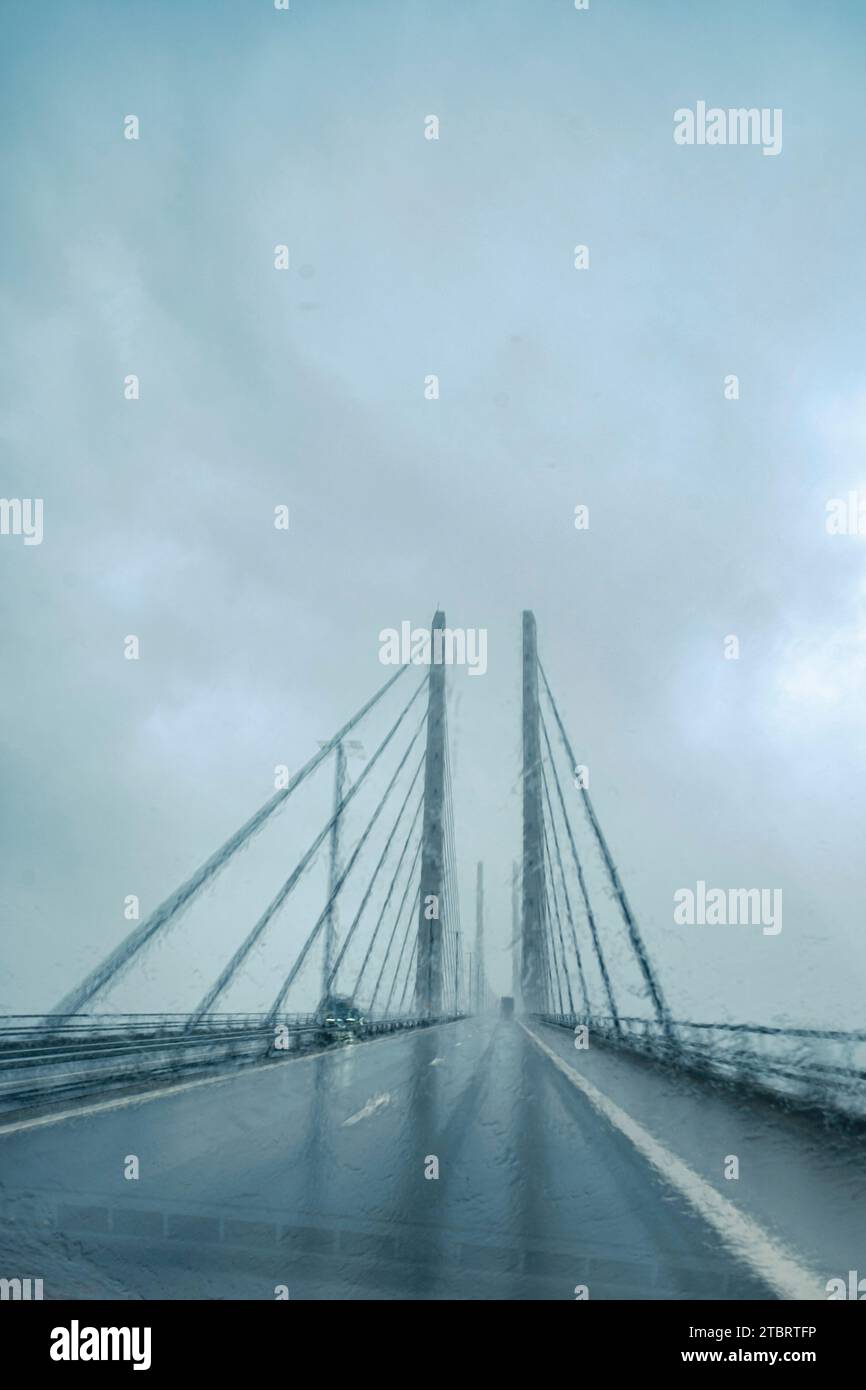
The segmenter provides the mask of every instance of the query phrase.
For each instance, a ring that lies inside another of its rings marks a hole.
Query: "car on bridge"
[[[350,997],[333,995],[326,999],[322,1008],[322,1020],[326,1029],[340,1037],[347,1039],[357,1034],[363,1026],[365,1021],[360,1009],[355,1006],[354,1002]]]

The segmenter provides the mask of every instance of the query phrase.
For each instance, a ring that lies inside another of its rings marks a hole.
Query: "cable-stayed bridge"
[[[5,1018],[0,1039],[0,1249],[42,1261],[59,1296],[261,1297],[266,1284],[291,1282],[298,1297],[821,1297],[825,1282],[854,1266],[851,1200],[860,1197],[865,1033],[673,1017],[666,999],[663,951],[651,951],[597,815],[562,706],[539,657],[534,616],[522,615],[522,843],[513,881],[514,1021],[498,1014],[485,968],[483,870],[477,865],[475,929],[462,928],[445,676],[448,629],[440,611],[434,616],[426,661],[400,667],[259,809],[44,1015]],[[314,834],[305,814],[303,849],[227,950],[218,944],[194,972],[197,999],[181,1014],[110,1008],[120,989],[132,994],[149,961],[289,804],[301,806],[318,770],[330,775],[330,805]],[[230,1008],[232,993],[251,971],[269,987],[267,1004],[253,1013]],[[322,900],[310,889],[318,865]]]

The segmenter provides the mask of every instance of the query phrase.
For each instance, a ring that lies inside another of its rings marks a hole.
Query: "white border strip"
[[[817,1276],[751,1218],[746,1216],[614,1102],[571,1066],[519,1019],[522,1028],[537,1046],[590,1102],[596,1111],[624,1135],[667,1183],[713,1228],[730,1251],[784,1300],[827,1300],[827,1292]]]

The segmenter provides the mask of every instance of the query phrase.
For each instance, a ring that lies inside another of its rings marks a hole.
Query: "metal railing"
[[[866,1118],[866,1032],[750,1024],[672,1020],[666,1032],[653,1018],[536,1014],[539,1020],[571,1031],[580,1026],[588,1027],[590,1046],[594,1040],[641,1055],[668,1068],[679,1069],[725,1082],[739,1089],[757,1091],[796,1106],[859,1119]]]
[[[192,1021],[192,1015],[163,1013],[114,1015],[21,1015],[0,1017],[0,1111],[46,1104],[96,1091],[115,1091],[179,1078],[227,1063],[239,1066],[270,1061],[276,1063],[310,1046],[337,1044],[350,1036],[363,1039],[451,1020],[443,1017],[400,1016],[365,1020],[353,1033],[326,1024],[316,1014],[283,1014],[274,1018],[262,1013],[211,1014]]]

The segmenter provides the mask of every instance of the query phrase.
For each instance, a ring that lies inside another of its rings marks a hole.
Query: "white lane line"
[[[238,1070],[139,1093],[132,1096],[116,1098],[46,1115],[0,1125],[0,1137],[64,1122],[68,1120],[126,1108],[203,1087],[263,1074],[287,1063],[296,1064],[324,1056],[346,1056],[345,1050],[338,1048],[328,1048],[275,1062],[262,1063]],[[401,1031],[365,1041],[362,1047],[367,1048],[408,1036],[405,1031]],[[429,1032],[448,1025],[442,1023],[419,1031]]]
[[[536,1045],[608,1121],[625,1135],[665,1182],[675,1189],[716,1232],[730,1251],[773,1289],[781,1299],[826,1301],[827,1292],[817,1275],[750,1217],[746,1216],[636,1121],[564,1060],[527,1026],[518,1020],[520,1025]]]
[[[344,1127],[355,1124],[375,1113],[381,1108],[390,1104],[391,1100],[390,1093],[384,1093],[367,1101],[363,1108],[342,1122]]]

